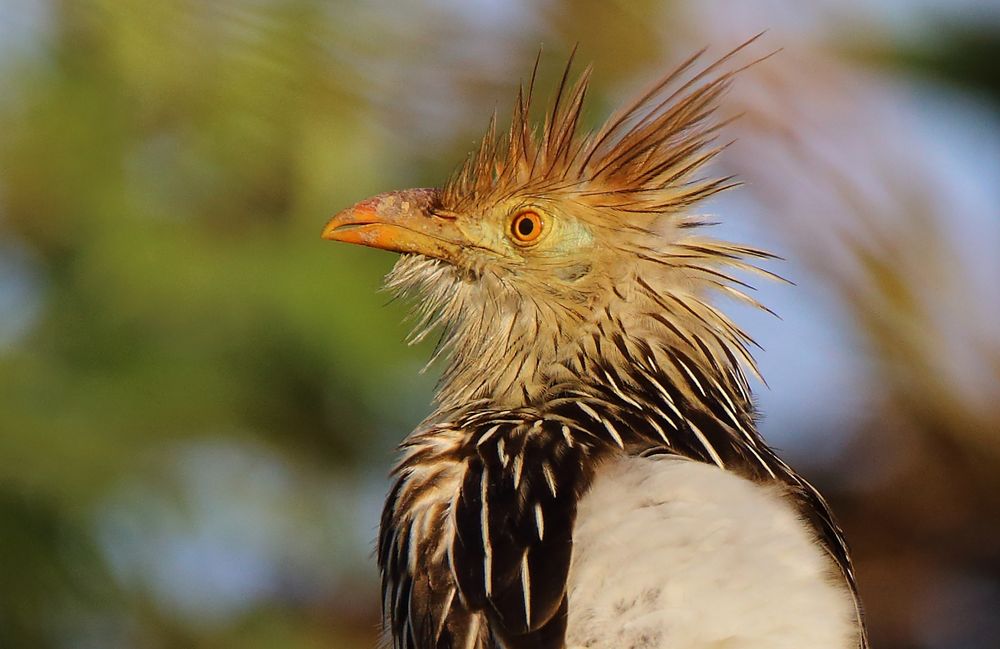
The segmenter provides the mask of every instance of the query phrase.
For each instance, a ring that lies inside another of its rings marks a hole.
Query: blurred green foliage
[[[1000,108],[1000,47],[1000,29],[988,22],[979,23],[944,19],[938,27],[938,36],[923,42],[899,43],[889,51],[876,49],[872,52],[874,60],[908,71],[925,75],[937,81],[965,88],[990,99],[999,110]]]
[[[28,38],[1,51],[0,85],[0,306],[6,305],[0,341],[0,647],[364,647],[376,642],[376,575],[367,555],[392,447],[426,412],[434,377],[416,374],[429,350],[403,347],[405,308],[377,290],[393,256],[324,243],[317,236],[327,214],[378,190],[439,182],[468,149],[493,102],[526,70],[540,41],[563,53],[578,39],[603,68],[626,75],[659,59],[663,43],[644,37],[650,21],[666,20],[675,3],[547,3],[473,8],[443,2],[421,8],[312,0],[252,0],[139,2],[53,0],[35,5]],[[1000,41],[995,31],[976,36],[977,51],[959,37],[938,39],[932,56],[886,55],[890,61],[996,91],[995,64],[971,69],[964,61],[984,62]],[[417,83],[452,99],[456,110],[445,114],[421,104]],[[595,86],[595,113],[611,103],[608,74]],[[22,23],[13,21],[0,34],[12,37]]]
[[[93,474],[113,476],[153,445],[180,435],[230,428],[261,432],[299,430],[307,447],[334,462],[355,460],[364,442],[333,433],[375,418],[377,390],[388,380],[378,373],[402,352],[378,344],[397,332],[390,317],[371,318],[363,330],[356,323],[380,309],[386,298],[358,281],[330,283],[358,268],[383,270],[391,260],[350,250],[332,256],[315,235],[323,214],[357,194],[336,179],[359,177],[355,171],[370,155],[372,136],[335,65],[309,44],[335,37],[314,14],[320,8],[307,3],[239,16],[192,3],[108,4],[68,3],[58,6],[45,57],[32,57],[10,82],[16,84],[4,103],[5,132],[0,153],[5,171],[3,210],[5,229],[31,248],[33,266],[44,284],[44,313],[25,340],[4,355],[0,394],[6,478],[34,487],[58,489],[57,498],[107,486],[93,483]],[[337,378],[337,367],[372,367],[371,371]],[[39,454],[27,440],[45,440],[47,453]],[[239,23],[258,19],[267,31]]]
[[[86,622],[87,611],[119,593],[91,536],[94,509],[129,476],[142,476],[185,443],[213,437],[254,440],[319,471],[354,470],[372,449],[385,452],[419,412],[386,408],[384,394],[412,393],[414,405],[428,398],[429,387],[391,374],[402,356],[416,365],[425,353],[385,347],[384,341],[402,338],[402,309],[377,293],[378,277],[393,259],[347,249],[334,254],[317,237],[325,213],[366,191],[339,179],[376,181],[378,132],[365,118],[352,68],[336,62],[323,47],[348,26],[325,18],[323,3],[63,3],[52,4],[35,50],[7,60],[0,113],[0,168],[4,169],[0,210],[4,235],[25,252],[22,264],[40,291],[41,311],[23,336],[0,353],[0,537],[5,549],[0,592],[0,647],[63,646],[74,623]],[[105,605],[106,616],[138,594]]]

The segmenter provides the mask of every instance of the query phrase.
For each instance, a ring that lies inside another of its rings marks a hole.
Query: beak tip
[[[321,235],[321,239],[332,241],[338,241],[342,240],[343,230],[337,231],[343,226],[359,223],[367,222],[366,219],[360,217],[372,215],[359,213],[356,205],[341,211],[330,218],[323,228]]]
[[[324,225],[321,235],[321,238],[325,240],[335,240],[335,236],[334,233],[338,224],[336,221],[336,217],[332,219]]]

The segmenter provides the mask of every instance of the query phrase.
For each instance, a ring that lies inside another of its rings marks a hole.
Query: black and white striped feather
[[[586,365],[597,381],[556,386],[543,404],[512,410],[477,408],[453,413],[447,424],[438,424],[408,439],[404,459],[394,472],[397,480],[385,507],[379,553],[389,625],[397,649],[444,647],[562,648],[566,619],[567,576],[572,554],[572,532],[577,504],[602,460],[613,455],[663,453],[717,465],[756,482],[782,484],[854,591],[856,584],[844,536],[825,501],[814,488],[777,457],[755,431],[749,399],[720,394],[721,380],[690,364],[687,391],[674,387],[673,378],[641,354],[644,345],[622,342],[632,361],[628,373],[610,366]],[[684,358],[668,354],[680,366]],[[693,402],[684,392],[700,395]]]

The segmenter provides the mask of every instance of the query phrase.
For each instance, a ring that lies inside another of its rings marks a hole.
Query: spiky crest
[[[595,133],[581,130],[581,116],[592,70],[589,65],[572,84],[569,80],[576,49],[570,57],[540,132],[531,122],[531,109],[538,64],[537,60],[527,87],[518,88],[509,129],[505,134],[498,134],[495,113],[478,147],[450,179],[441,195],[444,210],[465,211],[476,205],[492,204],[515,195],[571,193],[595,206],[630,212],[658,213],[675,212],[734,185],[732,177],[694,179],[694,175],[728,145],[716,143],[718,131],[730,121],[714,122],[710,119],[720,96],[727,90],[736,74],[766,57],[718,74],[723,66],[760,37],[760,33],[712,63],[692,72],[707,50],[701,49],[608,119]]]

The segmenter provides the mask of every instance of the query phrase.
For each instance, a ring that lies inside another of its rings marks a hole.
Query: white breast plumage
[[[839,570],[777,484],[762,486],[714,466],[667,455],[647,457],[619,457],[599,467],[591,489],[580,502],[574,536],[574,553],[568,583],[569,598],[567,648],[664,649],[850,649],[858,646],[859,632],[853,598]]]

